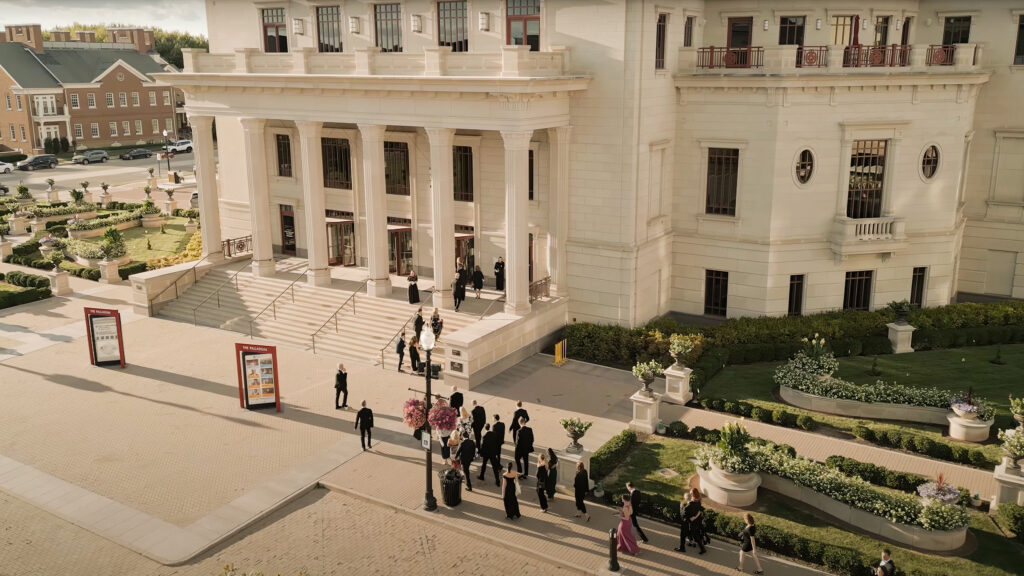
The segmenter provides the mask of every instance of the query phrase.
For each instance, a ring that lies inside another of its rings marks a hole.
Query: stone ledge
[[[948,425],[947,415],[951,413],[948,409],[884,403],[869,403],[851,400],[827,398],[802,392],[785,386],[780,386],[780,397],[786,402],[794,406],[808,410],[857,418],[864,418],[906,421],[940,425]]]

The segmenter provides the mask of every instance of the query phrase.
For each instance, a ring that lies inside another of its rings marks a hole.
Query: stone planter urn
[[[185,229],[188,234],[194,234],[198,229],[198,223],[190,219],[185,225]]]
[[[987,420],[979,420],[976,413],[969,413],[970,417],[962,417],[954,413],[947,416],[949,424],[949,429],[948,433],[950,437],[958,440],[977,443],[986,441],[989,437],[991,432],[991,427],[994,423],[995,419]]]
[[[164,224],[164,217],[160,214],[144,214],[141,219],[142,225],[145,228],[158,228]]]
[[[581,435],[576,435],[567,433],[567,435],[571,440],[571,442],[565,449],[567,452],[577,454],[581,453],[583,450],[583,446],[579,442]]]
[[[642,385],[640,393],[650,396],[653,391],[650,385],[654,380],[655,378],[653,374],[646,374],[639,379]]]
[[[762,479],[759,473],[735,473],[724,471],[712,461],[708,470],[698,467],[697,472],[700,479],[701,488],[711,500],[728,506],[743,507],[753,505],[756,501],[758,488],[761,484]]]
[[[972,420],[977,419],[977,412],[969,411],[965,411],[955,406],[951,408],[955,414],[959,417],[968,420]]]

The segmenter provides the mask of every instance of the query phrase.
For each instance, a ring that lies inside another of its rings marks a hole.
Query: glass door
[[[471,274],[475,267],[474,238],[471,236],[457,236],[455,241],[456,255],[456,259],[461,259],[466,269]]]
[[[354,223],[350,222],[341,224],[341,265],[346,266],[355,266],[356,263]]]
[[[411,231],[410,229],[389,230],[389,272],[393,274],[404,276],[408,274],[412,266],[412,254]]]
[[[281,253],[287,255],[296,255],[296,235],[294,214],[292,206],[288,205],[280,205],[280,217],[282,238]]]

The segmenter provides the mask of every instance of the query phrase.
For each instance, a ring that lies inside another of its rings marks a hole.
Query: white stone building
[[[552,292],[568,298],[569,319],[638,325],[668,311],[725,316],[802,314],[846,307],[873,309],[903,298],[925,306],[947,304],[959,292],[1024,297],[1024,125],[1016,111],[1024,96],[1024,0],[842,2],[647,0],[292,1],[207,0],[210,53],[186,52],[184,73],[164,78],[184,91],[196,143],[206,250],[216,252],[222,239],[253,234],[255,273],[268,273],[278,252],[309,258],[312,283],[325,282],[329,265],[366,267],[372,293],[388,290],[391,276],[415,269],[445,291],[451,282],[456,254],[480,266],[489,279],[498,256],[507,260],[507,313],[529,312],[528,284],[550,276]],[[219,171],[214,175],[211,125],[216,118]],[[451,305],[444,291],[434,302]]]

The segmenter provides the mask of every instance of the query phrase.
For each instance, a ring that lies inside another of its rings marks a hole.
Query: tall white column
[[[501,131],[505,154],[506,213],[506,297],[505,312],[511,314],[524,315],[530,312],[529,292],[528,215],[529,144],[533,131]]]
[[[275,269],[272,241],[272,229],[267,169],[266,164],[265,129],[265,118],[241,118],[240,122],[243,130],[247,185],[249,194],[251,229],[253,240],[253,249],[252,264],[253,274],[258,277],[273,276]]]
[[[567,267],[567,252],[566,245],[568,233],[569,187],[569,146],[572,126],[561,126],[548,129],[551,158],[551,177],[549,211],[549,249],[551,284],[550,291],[553,296],[568,296]]]
[[[328,266],[327,241],[325,215],[326,201],[323,180],[321,143],[322,123],[313,121],[297,121],[302,172],[303,191],[308,265],[307,281],[314,286],[328,286],[332,282]]]
[[[189,122],[191,126],[194,146],[194,158],[197,175],[197,187],[199,203],[203,256],[209,261],[218,261],[223,259],[221,228],[219,208],[219,198],[216,175],[217,168],[214,158],[214,148],[212,134],[213,116],[195,116],[189,115]]]
[[[391,294],[391,286],[389,272],[387,218],[386,213],[385,163],[383,143],[386,126],[358,124],[362,144],[363,166],[363,180],[367,228],[366,237],[369,279],[367,293],[374,296],[385,297]]]
[[[434,282],[433,305],[440,308],[452,309],[454,304],[451,289],[454,273],[455,244],[454,235],[454,197],[453,146],[455,130],[450,128],[426,128],[430,143],[431,202],[432,208],[431,218],[433,243],[433,272]]]
[[[849,169],[851,161],[853,140],[851,135],[844,134],[841,144],[841,150],[839,158],[840,162],[838,189],[838,195],[836,199],[836,217],[846,217],[849,191]]]

